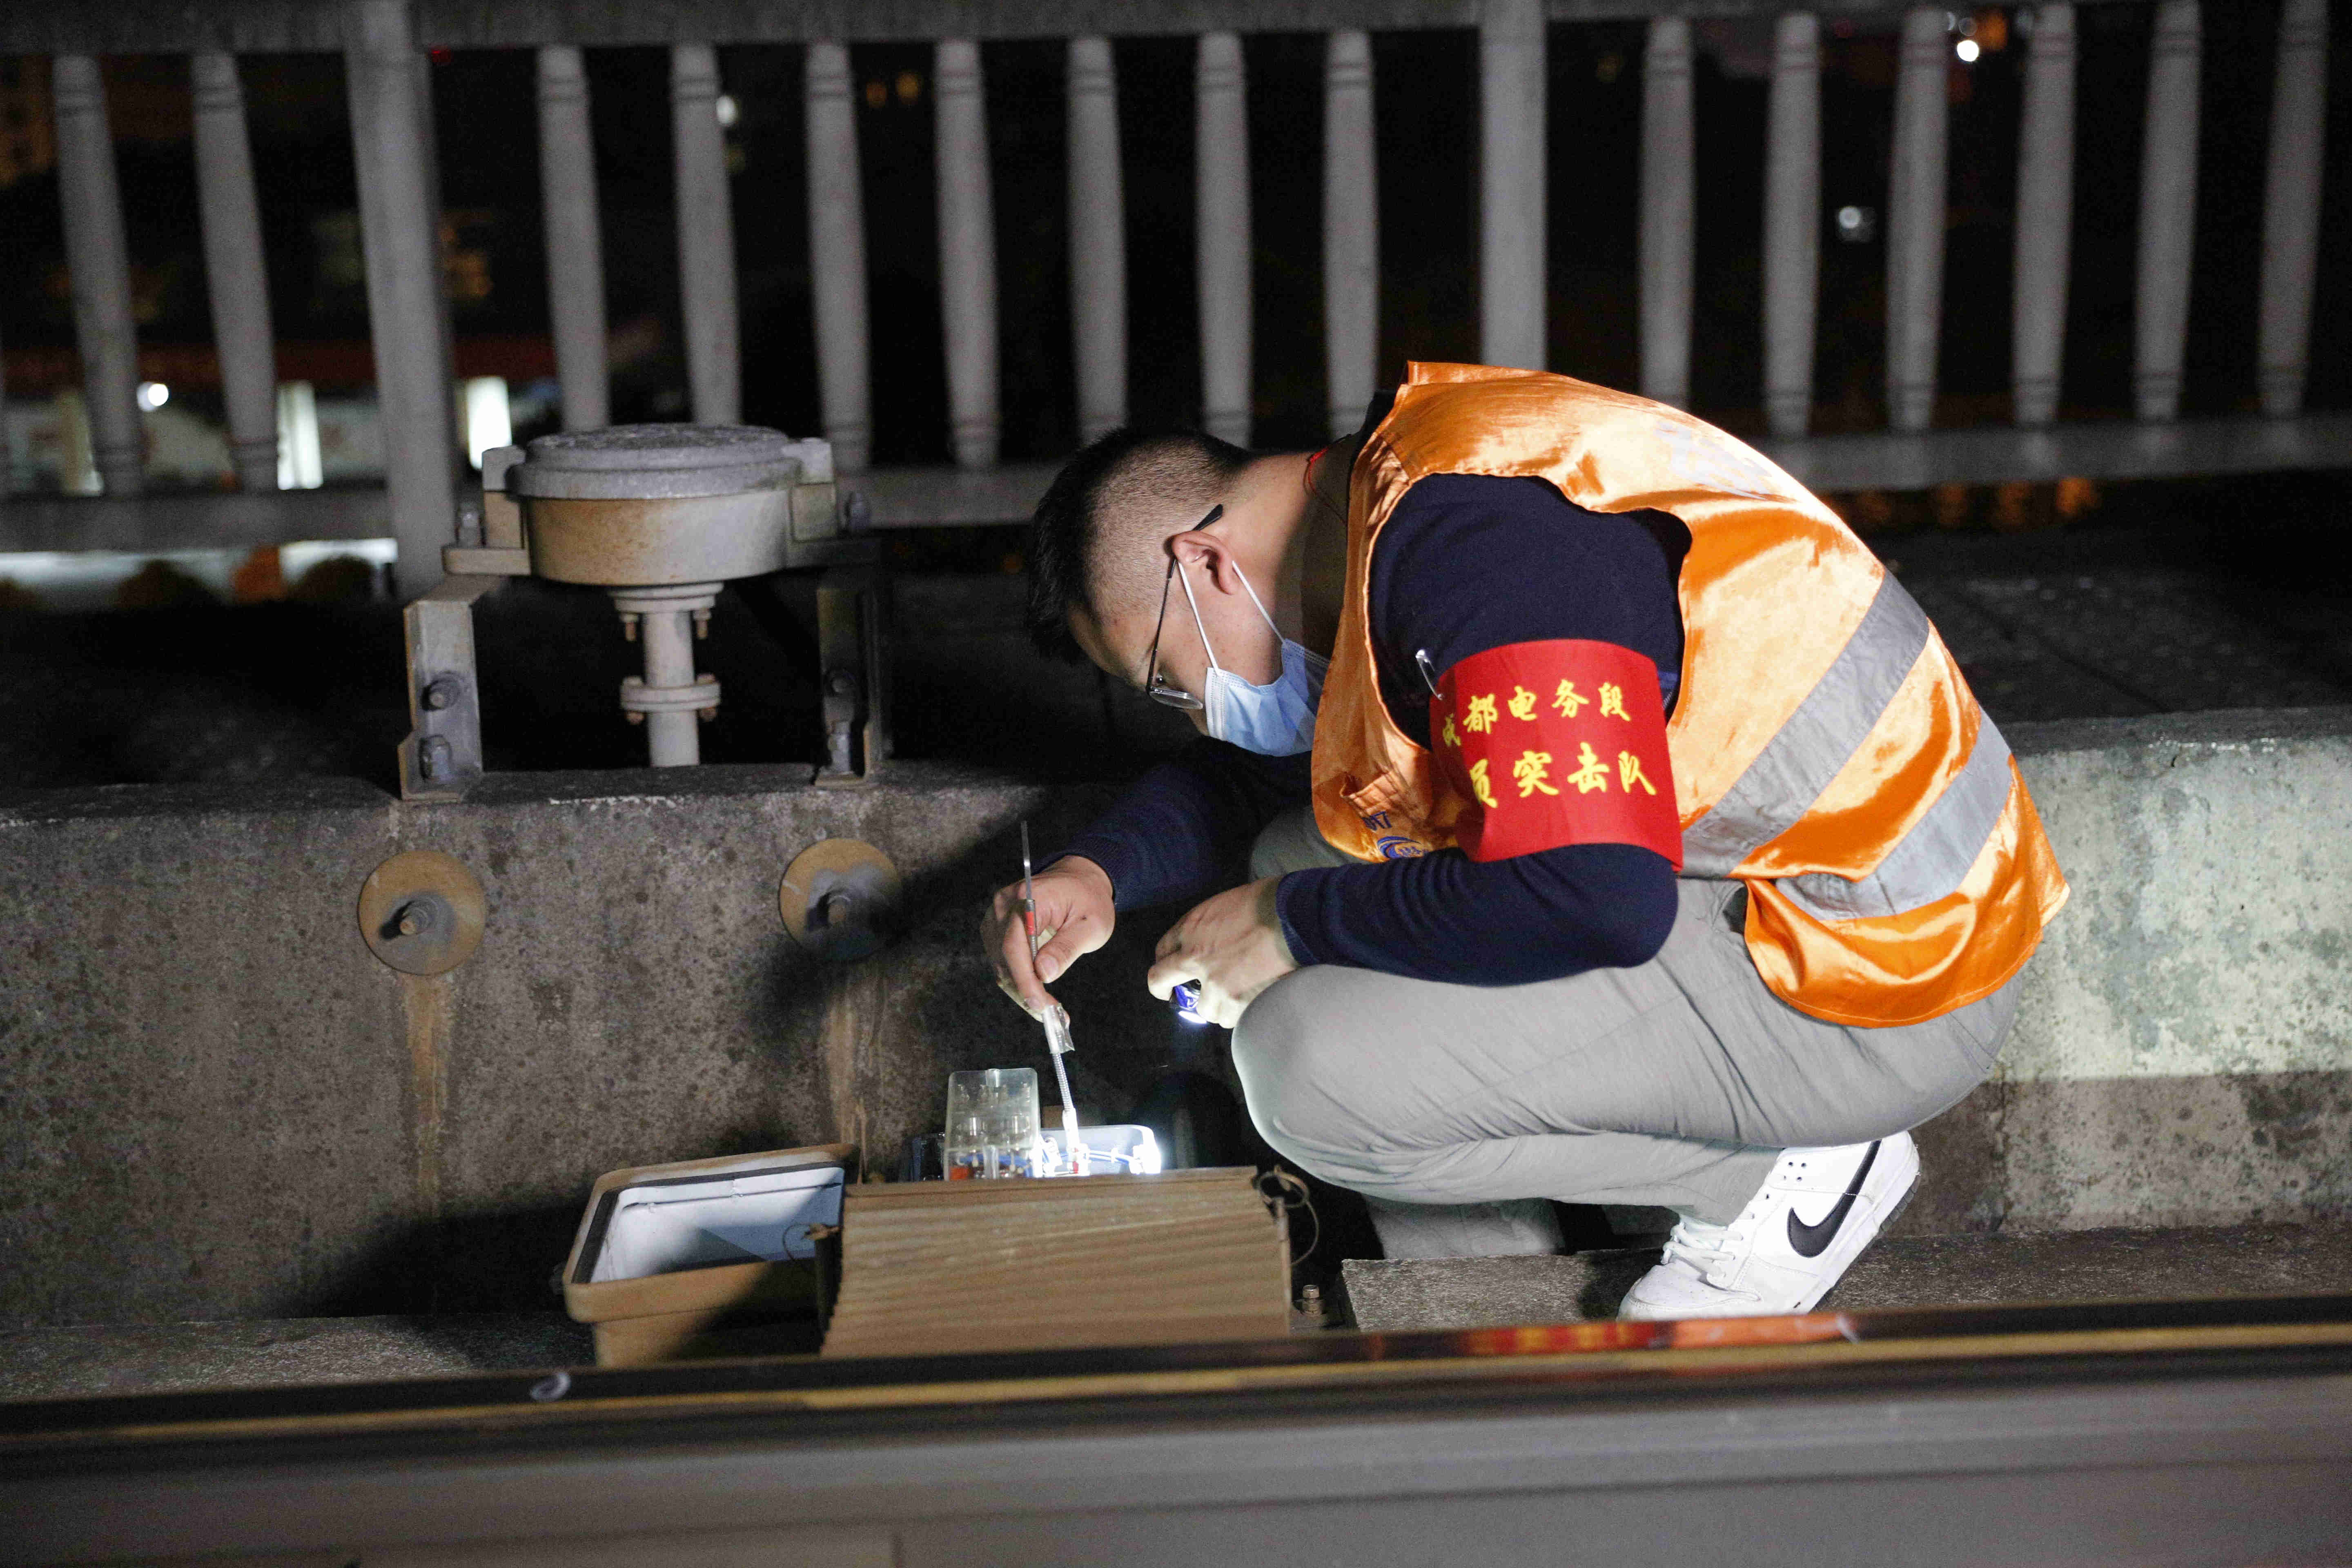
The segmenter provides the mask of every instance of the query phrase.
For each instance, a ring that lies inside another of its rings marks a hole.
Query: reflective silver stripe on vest
[[[1817,873],[1779,879],[1777,885],[1803,910],[1824,921],[1897,915],[1936,901],[1958,889],[2000,821],[2011,791],[2010,749],[1990,718],[1982,718],[1972,752],[1966,764],[1914,826],[1870,874],[1853,882],[1832,874]]]
[[[1801,819],[1873,731],[1925,647],[1931,629],[1926,615],[1891,574],[1886,574],[1863,620],[1818,683],[1717,805],[1684,833],[1685,877],[1726,877],[1756,848],[1778,837]]]

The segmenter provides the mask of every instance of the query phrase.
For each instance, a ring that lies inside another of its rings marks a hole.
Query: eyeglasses
[[[1170,595],[1179,562],[1171,550],[1167,574],[1163,580],[1163,595],[1150,649],[1145,692],[1154,701],[1171,708],[1186,710],[1202,710],[1205,705],[1202,699],[1169,682],[1158,668],[1157,656]],[[1223,509],[1221,503],[1211,509],[1192,531],[1202,531],[1221,520]]]

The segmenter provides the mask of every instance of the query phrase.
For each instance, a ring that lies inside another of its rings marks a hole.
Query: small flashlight
[[[1196,1023],[1205,1022],[1199,1014],[1200,992],[1195,984],[1179,982],[1171,988],[1171,1005],[1177,1016],[1188,1022]]]

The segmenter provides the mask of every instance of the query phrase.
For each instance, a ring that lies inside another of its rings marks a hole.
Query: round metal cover
[[[896,924],[903,889],[900,876],[887,856],[870,844],[856,839],[833,838],[822,841],[803,851],[789,866],[780,887],[780,905],[786,928],[801,945],[828,961],[847,962],[864,958],[878,951]]]
[[[486,924],[487,902],[480,883],[461,861],[438,851],[415,849],[388,858],[371,873],[360,892],[357,913],[362,936],[377,958],[398,972],[419,974],[443,973],[464,963],[478,947]]]
[[[528,443],[525,460],[507,473],[507,489],[518,495],[566,500],[662,500],[730,494],[793,482],[801,468],[783,432],[754,426],[646,424],[543,436]]]

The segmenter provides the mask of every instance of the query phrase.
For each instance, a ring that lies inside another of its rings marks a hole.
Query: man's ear
[[[1241,579],[1235,570],[1233,552],[1228,541],[1204,531],[1195,530],[1171,536],[1167,545],[1185,567],[1202,566],[1206,568],[1206,575],[1216,591],[1229,595],[1243,592]]]

